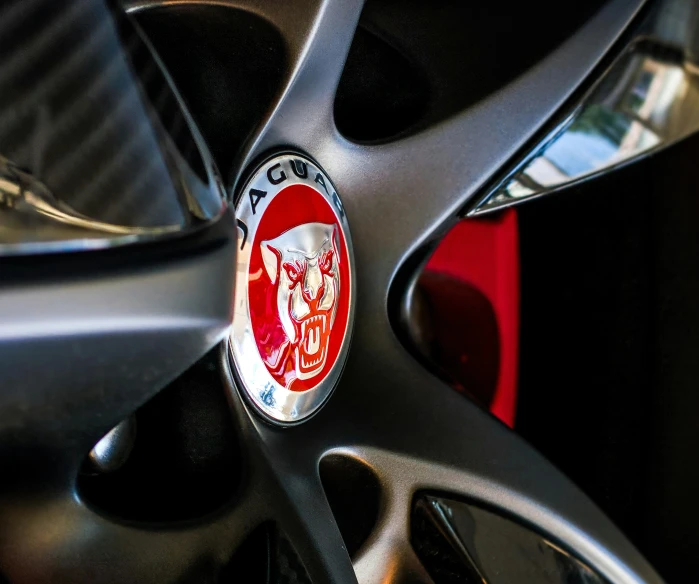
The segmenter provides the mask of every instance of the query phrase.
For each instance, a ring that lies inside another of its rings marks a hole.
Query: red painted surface
[[[258,349],[268,370],[278,382],[293,391],[304,391],[316,386],[326,377],[337,359],[347,330],[350,301],[349,295],[350,285],[349,257],[346,242],[334,211],[322,196],[307,185],[298,184],[284,188],[266,208],[259,224],[252,247],[248,278],[248,288],[251,323]],[[302,351],[301,324],[294,319],[288,307],[290,318],[296,330],[296,340],[292,342],[285,332],[280,319],[277,303],[277,290],[280,283],[280,270],[285,270],[292,282],[290,288],[299,288],[308,304],[310,312],[304,319],[325,314],[329,324],[334,311],[332,328],[319,333],[322,350],[327,350],[327,356],[322,370],[312,377],[304,379],[297,378],[297,352]],[[280,254],[276,280],[272,282],[265,270],[261,249],[262,241],[272,240],[293,228],[315,222],[336,226],[334,243],[338,252],[294,263],[284,263]],[[307,298],[304,291],[304,278],[308,261],[318,262],[323,272],[331,275],[336,268],[339,273],[339,285],[333,309],[321,310],[316,307],[323,295],[322,285],[315,299]]]
[[[492,306],[496,319],[499,344],[499,360],[497,382],[488,405],[493,414],[510,426],[514,425],[516,408],[519,334],[519,249],[517,216],[515,210],[509,210],[494,218],[462,220],[451,230],[439,245],[426,266],[426,271],[447,276],[474,288],[484,296]]]

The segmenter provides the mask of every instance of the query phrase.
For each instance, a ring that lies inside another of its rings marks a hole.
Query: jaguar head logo
[[[289,377],[283,373],[293,368],[296,378],[303,380],[311,378],[322,371],[327,357],[330,337],[336,314],[340,289],[339,260],[337,237],[338,226],[332,224],[316,223],[306,223],[288,230],[277,237],[260,243],[262,256],[267,275],[276,289],[276,300],[278,315],[287,339],[283,346],[272,352],[275,357],[274,361],[266,361],[266,365],[274,377],[281,381]]]

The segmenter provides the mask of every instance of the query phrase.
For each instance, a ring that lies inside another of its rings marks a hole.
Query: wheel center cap
[[[238,230],[238,252],[233,324],[230,337],[230,348],[237,382],[244,396],[267,418],[282,424],[298,423],[315,413],[327,399],[337,383],[347,355],[351,333],[354,302],[354,278],[353,257],[348,223],[341,201],[329,177],[311,160],[296,154],[282,154],[267,160],[256,169],[240,194],[236,207]]]

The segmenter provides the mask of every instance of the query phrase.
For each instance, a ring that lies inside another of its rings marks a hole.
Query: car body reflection
[[[673,143],[699,130],[699,67],[695,48],[699,43],[699,28],[689,25],[699,17],[699,4],[690,0],[664,0],[641,26],[628,47],[565,119],[494,189],[484,198],[470,214],[476,215],[555,191],[641,157]]]

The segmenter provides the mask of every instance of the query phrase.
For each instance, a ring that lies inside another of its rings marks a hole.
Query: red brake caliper
[[[492,413],[510,426],[514,424],[516,407],[519,330],[519,249],[517,213],[511,209],[493,218],[471,219],[461,220],[440,243],[427,264],[420,281],[420,288],[427,306],[430,332],[427,344],[430,356],[441,370],[453,383],[456,388],[467,393],[490,409]]]

